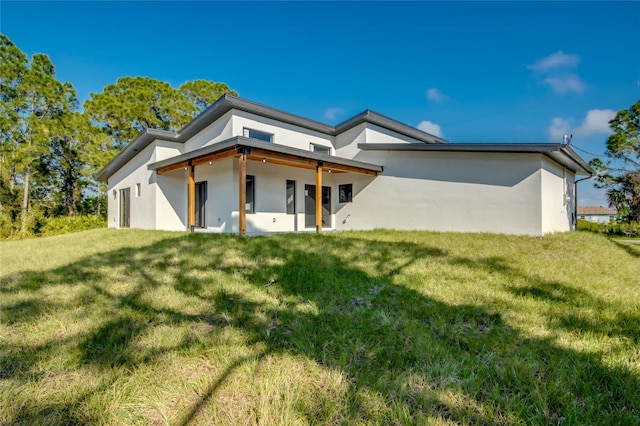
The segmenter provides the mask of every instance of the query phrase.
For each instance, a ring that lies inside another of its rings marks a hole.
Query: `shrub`
[[[579,219],[577,223],[577,230],[606,234],[612,236],[640,237],[640,223],[636,222],[626,223],[611,223],[607,224],[597,223]]]
[[[106,227],[106,221],[103,217],[95,215],[85,215],[81,216],[61,216],[46,218],[43,224],[39,227],[37,235],[44,236],[62,234],[82,231],[92,229]]]

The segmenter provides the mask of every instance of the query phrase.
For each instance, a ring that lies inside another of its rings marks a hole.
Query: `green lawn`
[[[385,231],[244,238],[212,235],[102,229],[46,238],[0,243],[0,424],[288,424],[640,424],[640,245],[635,241],[616,240],[584,232],[552,235],[541,238],[492,235]]]

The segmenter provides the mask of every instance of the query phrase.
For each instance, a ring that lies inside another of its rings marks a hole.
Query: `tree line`
[[[590,164],[598,173],[596,187],[606,188],[609,206],[617,209],[620,220],[627,223],[640,222],[640,100],[633,104],[630,108],[619,111],[609,124],[613,132],[606,141],[605,160],[597,158],[592,160]]]
[[[55,68],[47,55],[38,53],[29,58],[5,34],[0,34],[0,237],[35,234],[44,221],[51,217],[93,214],[107,217],[105,188],[94,179],[95,174],[102,168],[144,128],[178,131],[225,93],[238,95],[225,84],[203,80],[189,81],[176,88],[167,83],[146,77],[124,77],[105,87],[101,93],[94,93],[81,105],[72,84],[56,80]]]

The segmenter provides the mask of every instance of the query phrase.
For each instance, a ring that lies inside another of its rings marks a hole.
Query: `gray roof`
[[[96,179],[105,181],[154,140],[163,140],[173,142],[184,143],[209,125],[214,122],[232,109],[239,110],[329,135],[335,136],[365,122],[371,123],[425,143],[448,143],[446,140],[422,131],[418,129],[369,110],[363,112],[337,125],[333,126],[247,100],[226,94],[221,97],[182,129],[178,132],[150,129],[145,129],[124,149],[96,175]]]
[[[382,166],[373,164],[309,151],[276,144],[240,136],[236,136],[226,140],[174,157],[156,162],[148,165],[149,170],[157,170],[163,167],[190,160],[199,157],[241,147],[259,149],[280,154],[292,155],[318,161],[339,165],[359,168],[375,172],[383,172]]]
[[[595,175],[595,171],[576,153],[569,146],[556,143],[476,143],[434,144],[404,143],[406,144],[385,144],[359,143],[358,148],[363,150],[400,151],[456,152],[529,153],[538,153],[543,154],[569,169],[575,173],[592,176]]]

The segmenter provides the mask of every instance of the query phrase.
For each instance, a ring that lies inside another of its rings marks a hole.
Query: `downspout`
[[[582,181],[590,179],[595,175],[590,174],[590,175],[586,177],[581,179],[575,180],[574,185],[574,212],[575,216],[573,225],[575,231],[577,228],[577,221],[578,193],[578,188],[577,184]]]

